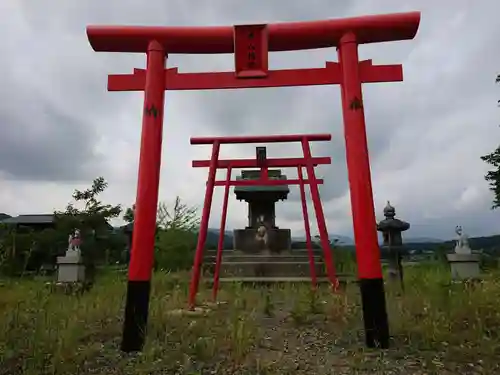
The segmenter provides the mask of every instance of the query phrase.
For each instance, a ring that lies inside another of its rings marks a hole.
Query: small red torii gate
[[[219,283],[219,276],[221,263],[229,193],[231,186],[260,186],[299,185],[301,198],[311,279],[314,289],[317,283],[307,207],[304,185],[309,184],[319,232],[321,244],[325,259],[327,274],[332,286],[336,289],[338,285],[335,272],[324,214],[319,193],[318,184],[322,184],[324,180],[316,179],[314,167],[321,164],[331,164],[331,157],[312,157],[309,141],[331,141],[331,134],[311,134],[307,135],[242,136],[238,137],[191,137],[191,145],[212,145],[212,151],[210,160],[196,160],[191,163],[193,167],[208,167],[209,169],[199,233],[194,262],[189,295],[189,308],[195,308],[195,297],[198,290],[203,259],[203,252],[206,240],[214,187],[219,186],[225,186],[214,277],[213,290],[213,299],[216,299]],[[279,158],[259,160],[257,157],[253,159],[237,159],[219,160],[220,146],[224,144],[275,143],[285,143],[300,142],[303,152],[303,158]],[[268,168],[295,167],[298,172],[298,179],[277,180],[268,178]],[[232,170],[241,168],[259,168],[261,172],[260,178],[255,180],[231,180]],[[227,175],[225,181],[216,181],[216,173],[218,169],[227,169]],[[308,179],[304,180],[302,167],[306,168]]]
[[[154,249],[156,216],[161,158],[162,133],[165,90],[219,89],[340,84],[346,153],[359,281],[367,346],[387,348],[389,344],[389,330],[373,200],[362,94],[362,83],[403,81],[401,65],[373,66],[369,60],[359,62],[358,46],[362,44],[414,39],[420,22],[420,12],[401,13],[315,21],[252,25],[199,27],[94,26],[87,26],[87,36],[94,51],[129,53],[145,53],[147,57],[146,70],[136,68],[133,74],[108,76],[108,91],[144,91],[144,103],[134,231],[129,268],[122,351],[141,351],[145,340]],[[325,68],[305,69],[268,70],[268,52],[303,50],[337,47],[338,63],[327,62]],[[178,73],[177,68],[165,69],[167,54],[215,54],[235,53],[235,72],[195,73]]]

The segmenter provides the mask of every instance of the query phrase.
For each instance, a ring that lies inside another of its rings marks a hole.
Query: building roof
[[[26,215],[20,215],[16,217],[11,217],[1,220],[0,222],[4,224],[48,224],[54,222],[54,214],[30,214]]]
[[[55,214],[27,214],[25,215],[20,215],[16,217],[11,217],[4,219],[0,219],[0,223],[3,224],[26,225],[50,224],[55,222]],[[112,226],[107,222],[107,225],[111,230]]]
[[[4,220],[5,219],[11,218],[11,216],[7,214],[3,213],[0,213],[0,221]]]

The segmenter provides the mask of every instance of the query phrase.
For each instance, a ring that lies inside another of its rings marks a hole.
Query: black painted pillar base
[[[125,316],[123,328],[123,333],[121,346],[121,350],[125,352],[136,352],[141,351],[144,345],[146,333],[146,328],[148,316],[151,281],[128,281],[125,311]]]
[[[378,279],[360,279],[359,282],[361,295],[363,316],[366,342],[366,346],[370,348],[376,348],[387,349],[389,346],[389,330],[388,317],[387,313],[384,286],[384,282],[382,278]]]

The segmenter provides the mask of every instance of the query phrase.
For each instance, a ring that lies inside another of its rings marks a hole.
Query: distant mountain
[[[338,240],[338,245],[350,246],[354,244],[354,240],[350,237],[346,236],[332,234],[328,236],[331,242],[332,241]],[[306,240],[305,236],[292,236],[292,242],[305,242]]]
[[[428,237],[403,237],[403,242],[407,244],[408,243],[416,244],[416,243],[420,244],[422,243],[437,244],[445,242],[444,240]],[[338,245],[343,246],[352,246],[355,244],[353,238],[347,236],[331,234],[329,237],[331,241],[338,239]],[[292,236],[292,242],[305,242],[305,236]],[[382,237],[380,234],[379,239],[379,244],[382,244]]]
[[[348,246],[354,245],[354,241],[351,237],[339,235],[331,235],[330,238],[332,240],[338,239],[338,245],[343,246],[341,245]]]
[[[451,251],[455,244],[454,240],[445,241],[431,237],[403,237],[404,245],[411,245],[411,249],[421,251],[435,251],[440,248],[443,247]],[[500,235],[496,235],[485,237],[472,237],[468,239],[472,249],[481,249],[485,252],[495,254],[500,257]],[[343,246],[347,249],[354,250],[354,243],[353,239],[347,236],[337,235],[331,234],[329,240],[339,239],[338,245]],[[214,228],[209,228],[207,235],[207,248],[216,249],[219,235],[219,230]],[[233,237],[232,230],[226,230],[224,238],[224,249],[231,249],[233,245]],[[292,236],[292,248],[303,248],[305,240],[305,236]]]
[[[350,246],[354,244],[353,239],[347,236],[337,235],[333,234],[329,236],[331,241],[338,239],[340,245]],[[209,228],[207,235],[207,244],[217,244],[219,233],[219,229],[213,228]],[[232,244],[233,238],[233,230],[225,230],[225,243]],[[292,236],[292,242],[305,242],[305,236]]]
[[[217,248],[219,237],[220,230],[218,229],[212,228],[208,228],[207,233],[206,246],[209,248]],[[224,248],[232,248],[233,238],[232,231],[225,231],[224,236]]]
[[[403,237],[404,244],[440,244],[446,242],[440,239],[429,237]],[[351,246],[355,245],[353,238],[346,236],[333,234],[329,234],[329,238],[332,242],[336,239],[338,239],[338,246]],[[207,245],[212,246],[217,246],[219,234],[219,229],[213,228],[209,228],[207,235]],[[224,241],[225,245],[231,247],[233,239],[233,234],[232,230],[225,230],[225,237]],[[292,242],[296,242],[305,243],[305,236],[292,236]],[[379,243],[382,244],[382,236],[379,236]]]
[[[406,243],[433,243],[438,244],[436,243],[441,243],[445,242],[444,240],[428,237],[403,237],[403,242]]]

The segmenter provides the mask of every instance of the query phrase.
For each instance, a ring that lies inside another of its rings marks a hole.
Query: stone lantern
[[[383,246],[387,248],[389,254],[388,265],[389,280],[394,281],[399,280],[403,288],[403,272],[401,250],[403,249],[402,236],[402,232],[407,230],[410,228],[410,224],[395,217],[395,209],[388,200],[386,207],[384,209],[384,213],[385,219],[381,221],[377,224],[377,230],[383,233]]]

